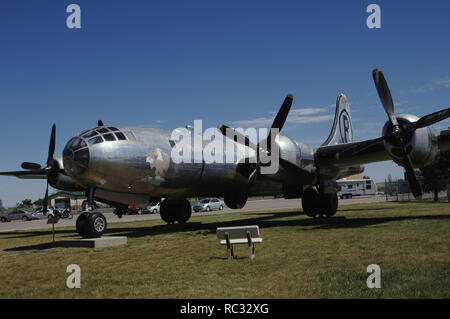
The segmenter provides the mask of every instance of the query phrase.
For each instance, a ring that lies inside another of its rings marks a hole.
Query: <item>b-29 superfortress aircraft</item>
[[[54,157],[55,145],[55,124],[52,129],[46,166],[28,162],[22,163],[22,171],[4,172],[0,174],[22,178],[40,178],[48,180],[44,200],[44,212],[48,204],[48,184],[56,189],[68,191],[85,191],[88,199],[89,208],[79,216],[76,222],[77,231],[84,238],[100,237],[106,231],[107,223],[104,215],[92,209],[94,199],[115,206],[120,215],[130,204],[143,206],[149,202],[163,200],[160,207],[161,218],[168,223],[186,223],[191,215],[191,207],[187,198],[208,196],[223,197],[226,205],[232,209],[243,208],[249,196],[282,195],[286,198],[301,198],[304,213],[310,217],[333,216],[338,209],[337,179],[363,172],[362,164],[391,160],[404,167],[405,174],[415,198],[420,198],[423,192],[413,170],[433,163],[441,151],[450,150],[450,130],[436,131],[428,126],[450,117],[450,108],[427,115],[421,118],[408,114],[395,114],[393,100],[382,72],[376,68],[372,74],[381,102],[388,117],[380,138],[354,143],[349,102],[344,94],[338,95],[334,122],[330,135],[320,147],[313,148],[288,137],[279,135],[288,115],[293,99],[291,95],[287,96],[274,120],[269,134],[264,140],[256,144],[243,134],[224,125],[219,126],[220,137],[234,144],[237,148],[227,149],[223,155],[235,158],[234,162],[219,163],[205,161],[204,148],[200,152],[200,159],[192,163],[175,161],[173,155],[178,142],[172,139],[171,131],[162,129],[104,125],[100,119],[97,127],[83,131],[68,141],[61,157]],[[269,155],[275,155],[279,169],[270,174],[262,174],[263,169],[271,163],[263,160]],[[249,155],[245,157],[237,146],[243,146]]]

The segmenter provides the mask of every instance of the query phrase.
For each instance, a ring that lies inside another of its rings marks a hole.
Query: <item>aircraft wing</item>
[[[328,166],[336,166],[340,168],[361,165],[380,161],[391,160],[388,154],[385,150],[383,138],[378,138],[360,142],[356,142],[340,144],[322,146],[315,150],[315,162],[319,167]]]
[[[385,149],[384,143],[385,137],[381,137],[379,138],[358,142],[322,146],[316,149],[315,154],[315,163],[320,167],[325,167],[334,166],[340,168],[354,166],[376,162],[389,160],[391,159],[388,153]],[[450,129],[441,131],[437,134],[438,147],[441,152],[450,150]]]
[[[12,176],[23,179],[47,179],[47,176],[45,170],[41,169],[36,169],[34,170],[14,171],[4,172],[0,172],[0,176]]]

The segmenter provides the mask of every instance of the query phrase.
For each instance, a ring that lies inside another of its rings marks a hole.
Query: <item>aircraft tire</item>
[[[188,200],[182,200],[180,204],[180,213],[177,217],[177,221],[180,223],[185,223],[189,220],[191,216],[192,210],[190,203]]]
[[[107,226],[107,221],[103,214],[96,212],[85,212],[79,216],[76,222],[76,228],[78,233],[84,238],[98,238],[102,236],[106,230]]]
[[[319,199],[320,199],[319,194],[316,189],[312,188],[309,188],[304,191],[302,198],[302,207],[305,214],[310,217],[314,217],[319,214],[320,209],[321,207]]]
[[[79,216],[78,217],[76,221],[76,230],[78,234],[84,238],[86,238],[87,234],[86,232],[87,228],[87,226],[86,228],[88,218],[90,213],[86,212],[84,213],[83,213]]]
[[[107,222],[106,219],[103,214],[102,214],[98,212],[93,212],[88,220],[87,227],[87,234],[88,238],[98,238],[102,236],[106,230],[107,226]]]
[[[168,224],[171,224],[175,222],[175,216],[173,213],[173,205],[170,203],[173,201],[169,200],[165,200],[161,203],[160,208],[160,215],[162,220]]]
[[[185,199],[179,200],[165,200],[161,203],[160,210],[160,215],[163,221],[169,224],[173,224],[176,222],[181,223],[185,223],[190,219],[192,210],[189,201]]]
[[[338,199],[337,194],[323,194],[321,197],[322,212],[328,217],[334,216],[337,211],[338,207]]]

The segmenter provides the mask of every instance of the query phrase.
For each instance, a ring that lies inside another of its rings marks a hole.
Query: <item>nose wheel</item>
[[[85,238],[98,238],[102,236],[105,232],[107,228],[107,223],[106,219],[102,213],[96,212],[84,212],[77,218],[76,225],[76,229],[79,235]]]

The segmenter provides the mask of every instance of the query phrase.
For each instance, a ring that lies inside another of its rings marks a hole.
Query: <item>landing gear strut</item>
[[[333,216],[336,212],[338,207],[338,198],[336,194],[321,194],[314,188],[308,188],[303,193],[302,200],[302,204],[303,210],[307,216],[316,218],[317,217],[329,217]]]
[[[173,224],[176,222],[180,223],[184,223],[188,221],[191,216],[192,209],[189,201],[185,199],[165,199],[160,206],[160,216],[165,222],[169,224]]]

